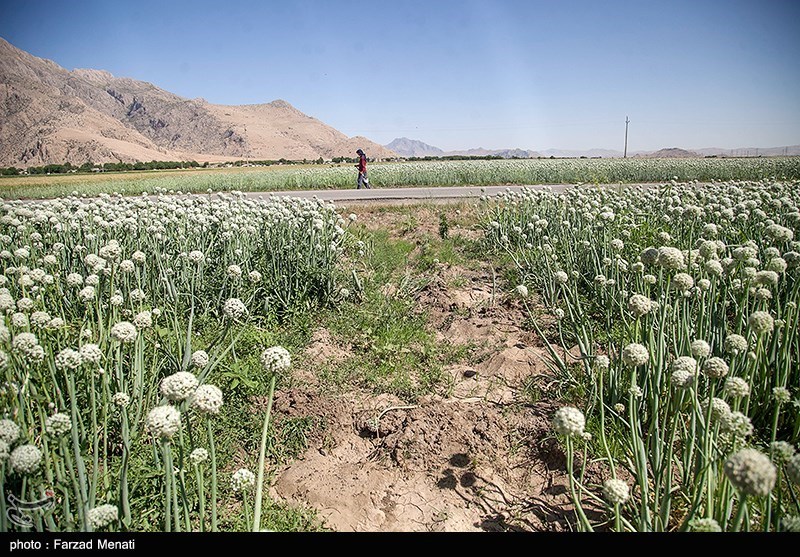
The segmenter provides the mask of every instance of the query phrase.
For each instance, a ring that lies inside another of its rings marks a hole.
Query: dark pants
[[[366,172],[362,173],[358,173],[357,185],[357,189],[361,189],[363,184],[364,189],[371,189],[370,184],[369,184]]]

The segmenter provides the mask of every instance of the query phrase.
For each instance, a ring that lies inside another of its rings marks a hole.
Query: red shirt
[[[359,173],[364,173],[366,172],[367,160],[365,155],[360,155],[359,161],[358,168]]]

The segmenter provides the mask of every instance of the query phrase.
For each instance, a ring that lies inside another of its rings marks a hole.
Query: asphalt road
[[[270,196],[284,196],[314,198],[337,202],[396,202],[441,201],[450,201],[473,198],[478,198],[484,195],[493,196],[504,191],[518,191],[523,188],[540,189],[549,188],[553,191],[562,192],[574,186],[559,184],[555,185],[514,186],[458,187],[387,188],[375,188],[371,189],[285,191],[279,192],[247,192],[247,196],[253,198],[266,198]]]

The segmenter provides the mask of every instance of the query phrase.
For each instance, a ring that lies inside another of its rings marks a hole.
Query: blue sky
[[[366,1],[158,1],[0,0],[0,36],[27,52],[51,60],[68,69],[93,68],[149,82],[186,98],[202,97],[217,104],[250,104],[282,99],[350,136],[361,135],[383,144],[403,135],[446,149],[485,148],[564,149],[623,148],[626,115],[630,117],[628,151],[674,147],[765,147],[800,144],[800,0],[586,1],[490,0]]]

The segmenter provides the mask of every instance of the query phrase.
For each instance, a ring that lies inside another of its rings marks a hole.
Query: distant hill
[[[384,147],[404,157],[444,156],[444,151],[418,140],[414,140],[403,137],[395,139]]]
[[[384,146],[405,157],[442,156],[499,156],[505,158],[548,158],[552,157],[561,158],[623,158],[623,151],[604,149],[572,150],[550,149],[538,151],[519,149],[494,149],[476,148],[463,150],[445,151],[417,140],[405,138],[399,138]],[[655,151],[628,151],[628,158],[693,158],[711,156],[736,157],[771,156],[800,156],[800,145],[768,148],[752,148],[730,149],[709,148],[690,150],[675,147],[665,148]],[[412,149],[411,146],[416,146],[416,150]]]
[[[698,153],[674,147],[670,148],[659,149],[658,151],[642,153],[636,153],[633,157],[644,158],[697,158],[701,156]]]
[[[235,106],[215,105],[200,99],[185,99],[146,82],[115,76],[105,71],[80,69],[69,71],[50,61],[33,56],[0,39],[0,166],[34,166],[69,162],[73,164],[162,160],[189,160],[218,162],[242,159],[267,160],[329,159],[338,156],[354,157],[356,148],[362,147],[371,158],[394,158],[395,153],[363,137],[349,137],[320,121],[301,112],[282,99],[262,104]]]

